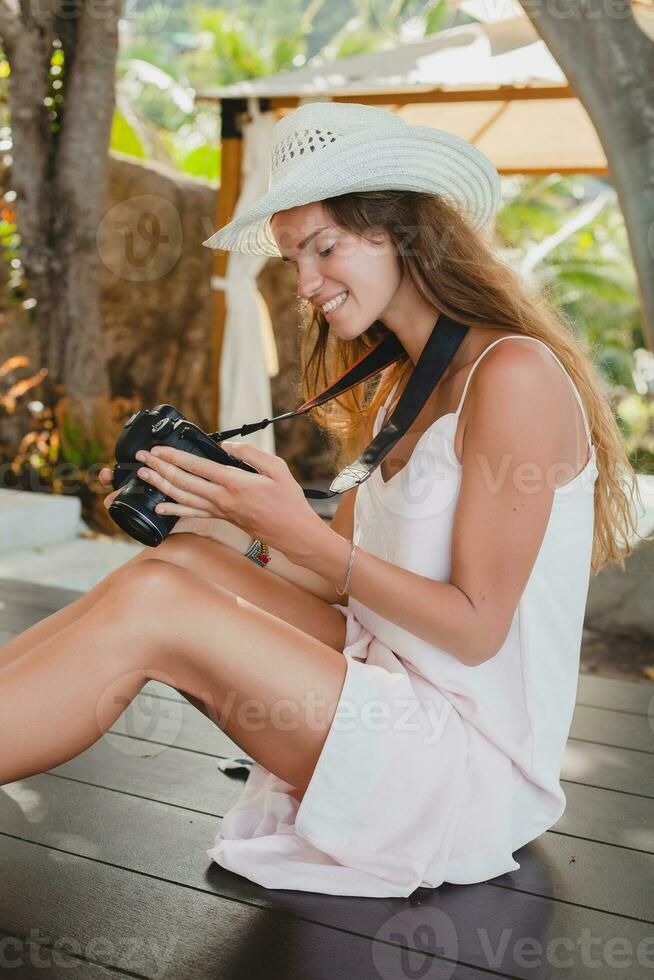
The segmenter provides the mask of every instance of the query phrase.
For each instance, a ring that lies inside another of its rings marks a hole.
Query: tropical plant
[[[83,518],[91,527],[115,533],[115,528],[102,503],[108,489],[98,481],[99,470],[112,458],[116,440],[126,417],[142,407],[140,398],[102,398],[94,427],[90,432],[86,420],[81,420],[75,403],[70,399],[63,397],[52,408],[35,401],[29,406],[32,414],[31,427],[22,437],[16,450],[11,452],[9,471],[12,475],[10,485],[18,489],[47,491],[57,494],[80,496]],[[5,400],[0,394],[0,410],[5,407]],[[1,454],[6,456],[6,449],[0,445]]]
[[[654,354],[647,349],[639,294],[625,224],[613,187],[605,181],[581,175],[563,177],[555,174],[544,177],[514,177],[503,179],[503,206],[497,217],[497,230],[511,260],[535,290],[542,290],[565,314],[571,326],[586,341],[606,382],[606,389],[625,439],[632,464],[641,473],[654,473]]]
[[[123,22],[117,73],[117,102],[111,149],[137,157],[156,160],[195,176],[215,180],[220,172],[215,106],[195,100],[195,93],[253,78],[378,50],[392,45],[407,34],[414,40],[453,24],[472,20],[448,0],[394,0],[390,5],[380,0],[347,0],[339,4],[329,4],[324,0],[288,0],[283,5],[274,0],[225,0],[219,7],[192,3],[169,11],[159,1],[143,8],[130,20]]]

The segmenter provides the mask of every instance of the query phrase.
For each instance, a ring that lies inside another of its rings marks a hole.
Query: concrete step
[[[8,551],[51,545],[75,538],[86,526],[81,520],[81,500],[77,497],[33,492],[22,490],[13,490],[2,488],[0,492],[0,554],[4,555]]]
[[[101,535],[88,538],[77,537],[67,541],[36,548],[18,550],[0,555],[0,577],[82,591],[86,592],[113,571],[144,549],[143,545]],[[154,555],[157,549],[149,549]]]

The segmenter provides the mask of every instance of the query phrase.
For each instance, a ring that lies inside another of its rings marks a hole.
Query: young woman
[[[0,651],[0,785],[58,766],[95,743],[151,678],[172,685],[215,722],[255,761],[247,782],[208,854],[215,862],[266,886],[351,895],[407,896],[417,887],[481,881],[518,868],[512,853],[558,821],[566,802],[558,779],[575,700],[581,634],[590,573],[629,555],[637,485],[598,376],[581,341],[544,300],[530,297],[481,234],[499,204],[499,176],[482,153],[455,135],[407,124],[388,111],[359,105],[316,103],[296,109],[274,128],[270,190],[260,201],[205,242],[210,247],[281,256],[296,269],[299,295],[305,302],[302,391],[308,399],[322,390],[391,330],[405,352],[373,386],[358,386],[312,412],[338,451],[338,464],[352,462],[390,416],[426,343],[444,315],[470,328],[413,424],[365,481],[344,494],[331,526],[316,516],[283,460],[244,443],[229,449],[260,472],[246,473],[161,446],[144,455],[140,475],[172,499],[157,509],[180,517],[174,532],[155,550],[147,548],[80,599],[21,634]]]

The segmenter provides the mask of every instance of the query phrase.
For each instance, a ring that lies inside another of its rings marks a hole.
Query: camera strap
[[[329,491],[307,488],[303,488],[305,498],[324,499],[343,493],[365,481],[380,464],[391,449],[408,430],[446,370],[468,331],[468,327],[441,312],[392,414],[375,437],[355,461],[341,470],[331,483]],[[237,428],[208,434],[217,441],[259,430],[277,421],[298,416],[351,388],[379,372],[402,356],[405,350],[394,333],[389,333],[330,386],[292,412]]]

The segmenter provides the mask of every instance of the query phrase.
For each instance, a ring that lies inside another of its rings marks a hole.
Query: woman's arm
[[[264,574],[273,573],[303,588],[329,603],[339,603],[347,605],[347,596],[340,596],[333,585],[319,574],[308,568],[292,561],[283,553],[270,547],[271,559],[266,568],[261,570]],[[180,518],[173,531],[178,530],[197,534],[217,541],[241,553],[245,552],[251,541],[251,537],[243,530],[228,521],[217,518]],[[343,494],[331,523],[331,530],[344,538],[351,538],[353,533],[354,505],[357,490],[355,488]]]
[[[170,533],[191,533],[214,540],[232,549],[244,554],[252,540],[249,534],[227,520],[211,517],[184,517],[179,518]],[[280,551],[270,548],[271,561],[263,572],[272,572],[288,580],[330,603],[347,603],[347,597],[339,596],[334,587],[329,582],[313,571],[291,561]],[[340,533],[352,535],[354,490],[344,494],[332,521],[332,527]],[[110,484],[112,471],[108,468],[103,468],[100,475],[101,483]],[[107,509],[120,490],[114,490],[105,497],[104,503]]]
[[[271,559],[264,571],[271,571],[312,593],[330,604],[338,603],[344,605],[348,605],[348,595],[342,596],[337,593],[335,586],[322,575],[302,564],[293,561],[285,554],[276,549],[270,548]],[[240,528],[225,520],[214,518],[181,518],[176,527],[183,524],[180,529],[212,538],[227,546],[244,553],[250,543],[250,536]],[[353,535],[354,525],[354,510],[357,490],[356,486],[342,495],[330,524],[326,525],[339,536],[350,541]],[[370,417],[365,427],[363,435],[363,446],[367,445],[372,438],[374,418]],[[338,582],[339,588],[344,583]]]
[[[467,666],[477,666],[495,655],[503,644],[542,543],[552,507],[554,488],[552,475],[561,465],[561,438],[569,421],[569,403],[560,397],[559,368],[546,352],[513,348],[503,344],[485,358],[470,387],[462,466],[462,481],[454,517],[450,582],[440,582],[414,573],[360,549],[356,552],[348,593],[390,621],[456,657]],[[297,543],[298,552],[292,556],[295,562],[320,571],[330,581],[342,587],[350,554],[350,543],[329,528],[316,525],[309,538]]]

